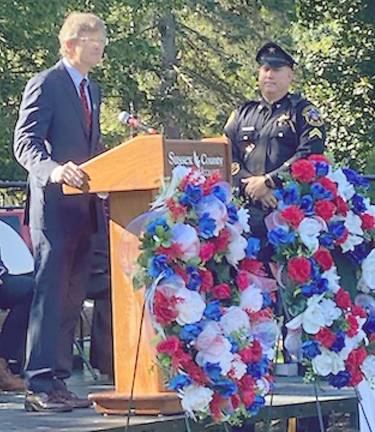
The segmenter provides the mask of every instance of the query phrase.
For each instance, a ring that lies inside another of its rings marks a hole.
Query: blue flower
[[[222,370],[219,362],[217,363],[213,363],[207,362],[204,366],[203,368],[204,372],[208,375],[211,380],[215,382],[218,382],[220,378]]]
[[[194,185],[188,184],[185,189],[184,193],[181,197],[179,201],[182,205],[188,205],[192,206],[200,201],[203,195],[203,193],[202,189],[200,185]]]
[[[225,203],[227,202],[227,194],[225,190],[222,186],[218,185],[216,185],[212,188],[212,192],[214,196],[215,196],[221,201]]]
[[[328,281],[326,278],[321,278],[316,281],[316,294],[323,294],[323,293],[328,291],[328,286],[329,288]]]
[[[367,256],[369,252],[369,245],[364,242],[360,244],[355,246],[353,251],[348,251],[345,255],[349,257],[353,264],[357,266],[361,264],[362,262]]]
[[[318,161],[314,161],[314,164],[316,171],[317,176],[325,176],[328,174],[329,170],[329,166],[326,162]]]
[[[269,293],[267,292],[262,292],[263,300],[262,308],[266,308],[272,306],[273,302],[271,297]]]
[[[238,352],[239,348],[239,345],[238,344],[233,338],[229,336],[228,339],[231,344],[231,348],[230,352],[233,353],[234,353]]]
[[[157,255],[152,257],[150,260],[148,269],[148,273],[151,277],[156,278],[163,272],[165,272],[165,277],[169,277],[173,275],[174,271],[168,266],[167,262],[168,258],[166,255],[162,254],[161,255]]]
[[[294,231],[290,232],[287,228],[281,227],[277,227],[268,232],[267,236],[270,243],[277,247],[290,243],[293,243],[295,239],[295,233]]]
[[[311,278],[314,280],[316,280],[320,279],[321,275],[320,267],[314,259],[310,258],[309,260],[311,265]]]
[[[359,215],[367,211],[367,206],[362,196],[358,194],[356,194],[352,197],[351,201],[352,203],[354,208],[353,209],[354,212]]]
[[[319,183],[313,183],[311,186],[311,191],[314,199],[316,200],[320,200],[324,199],[331,200],[333,199],[333,195],[332,192],[327,189]]]
[[[314,211],[314,201],[311,195],[303,195],[301,199],[301,203],[300,206],[301,210],[303,210],[306,215],[312,215]]]
[[[363,327],[364,331],[368,334],[374,333],[375,331],[375,315],[374,313],[369,315]]]
[[[314,283],[309,283],[311,284],[306,284],[302,286],[302,294],[306,297],[310,297],[315,294],[315,287]]]
[[[236,206],[232,203],[231,203],[227,205],[227,209],[229,221],[232,224],[236,223],[239,219]]]
[[[203,329],[203,325],[202,321],[197,323],[191,324],[187,324],[183,326],[182,327],[179,334],[179,338],[187,343],[192,341],[196,339],[202,331]]]
[[[322,233],[319,238],[319,241],[321,245],[329,249],[332,249],[334,245],[334,239],[331,234],[326,233]]]
[[[305,341],[302,345],[302,356],[308,359],[312,359],[321,353],[318,342],[314,341]]]
[[[342,237],[346,230],[345,225],[343,221],[339,221],[337,222],[333,222],[328,224],[328,232],[336,239],[338,239]]]
[[[265,399],[263,396],[257,395],[256,395],[254,400],[252,404],[248,407],[246,407],[247,411],[253,416],[257,415],[262,407],[265,405]]]
[[[249,237],[248,240],[246,250],[246,256],[249,258],[256,258],[256,257],[260,250],[260,240],[257,238],[253,237]]]
[[[337,353],[341,351],[344,348],[345,344],[345,336],[344,332],[340,331],[336,334],[336,339],[331,348],[331,350]]]
[[[222,315],[222,313],[219,300],[215,300],[209,303],[208,303],[204,312],[204,316],[209,319],[216,321],[219,321]]]
[[[152,236],[156,234],[156,230],[159,226],[163,228],[164,231],[168,231],[169,229],[169,227],[165,219],[166,218],[159,217],[150,222],[150,223],[147,228],[147,233]]]
[[[202,217],[199,220],[199,232],[201,236],[205,239],[208,239],[214,236],[214,234],[216,227],[216,223],[214,219],[209,217],[209,213],[203,213]]]
[[[347,386],[349,383],[351,379],[351,375],[347,370],[338,372],[338,374],[334,375],[335,374],[330,374],[328,378],[329,384],[337,388],[341,388]]]
[[[261,378],[262,376],[266,374],[267,370],[268,370],[269,362],[268,358],[264,355],[260,362],[256,363],[249,363],[247,366],[247,373],[253,377],[257,379]]]
[[[366,188],[366,189],[370,187],[370,183],[367,179],[360,175],[354,170],[347,168],[343,168],[342,170],[346,177],[348,181],[354,185],[355,186],[362,186]]]
[[[232,381],[225,379],[218,379],[214,384],[214,388],[223,398],[227,399],[231,396],[238,392],[238,388],[236,384]]]
[[[299,190],[298,186],[295,182],[291,182],[286,186],[282,189],[278,189],[275,191],[275,195],[278,200],[282,200],[286,205],[298,204],[300,196],[299,195]]]
[[[192,379],[187,375],[183,374],[179,374],[174,377],[169,383],[168,387],[172,390],[179,391],[177,390],[181,390],[186,386],[192,384]]]
[[[201,277],[197,269],[198,268],[196,268],[192,266],[187,266],[186,270],[188,277],[188,281],[186,285],[187,288],[191,290],[197,291],[199,288],[201,284]]]

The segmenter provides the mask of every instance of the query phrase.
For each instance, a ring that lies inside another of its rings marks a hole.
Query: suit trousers
[[[3,283],[0,287],[0,309],[10,309],[3,324],[0,334],[0,357],[9,360],[16,360],[20,368],[22,367],[24,360],[25,346],[30,307],[33,295],[33,278],[29,275],[14,275],[6,274],[1,277]]]
[[[86,296],[87,282],[91,265],[91,231],[79,232],[65,232],[54,230],[47,230],[31,229],[31,237],[33,246],[35,262],[35,281],[36,287],[30,313],[29,327],[27,337],[26,362],[25,372],[28,389],[34,392],[43,392],[50,393],[53,389],[56,378],[63,380],[71,376],[72,366],[74,333],[83,302]]]

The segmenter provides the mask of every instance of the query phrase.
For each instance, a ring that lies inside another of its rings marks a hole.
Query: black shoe
[[[54,393],[48,394],[43,392],[39,393],[27,392],[25,400],[25,407],[26,411],[49,412],[65,412],[72,411],[73,407],[68,403],[57,397]]]
[[[73,408],[87,408],[91,406],[92,402],[87,399],[87,397],[81,398],[79,396],[72,392],[67,389],[63,389],[65,390],[58,390],[54,391],[53,396],[54,394],[55,398],[64,402],[71,406]]]

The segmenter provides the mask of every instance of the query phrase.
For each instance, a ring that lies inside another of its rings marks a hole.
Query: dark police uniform
[[[232,143],[232,171],[233,185],[244,199],[250,211],[250,222],[253,234],[264,239],[267,233],[264,223],[264,218],[271,210],[264,210],[258,201],[254,201],[244,194],[245,185],[240,180],[253,176],[266,175],[266,185],[270,187],[281,184],[277,174],[289,167],[296,160],[312,153],[322,153],[324,149],[325,133],[324,124],[316,107],[298,94],[287,93],[282,99],[270,104],[263,98],[257,101],[249,101],[233,112],[223,130]],[[286,65],[292,67],[295,61],[285,50],[273,43],[268,43],[258,51],[257,60],[260,64],[265,64],[272,68],[277,68]]]

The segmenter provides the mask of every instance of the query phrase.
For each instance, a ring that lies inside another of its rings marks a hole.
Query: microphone
[[[158,132],[156,129],[149,126],[143,123],[138,119],[131,114],[125,111],[122,111],[118,116],[118,118],[119,122],[132,128],[140,130],[145,132],[148,134],[158,134]]]

